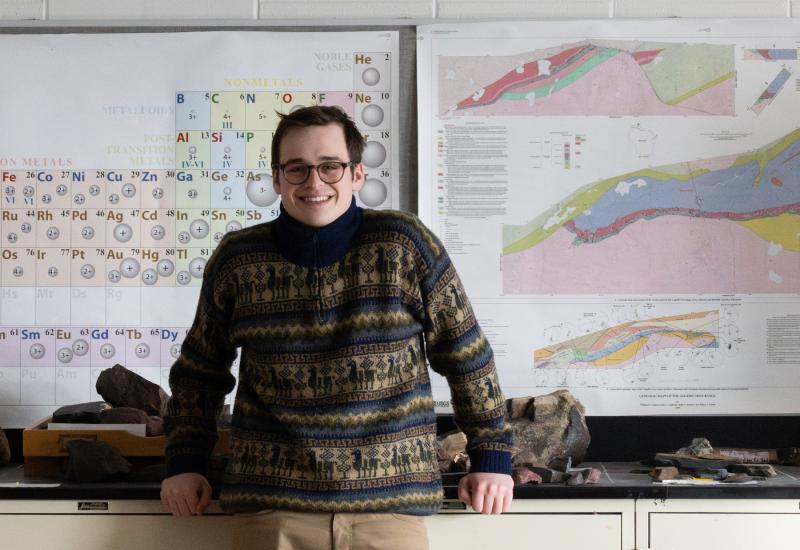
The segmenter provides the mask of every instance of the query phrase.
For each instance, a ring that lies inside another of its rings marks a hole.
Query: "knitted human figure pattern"
[[[240,346],[239,380],[231,429],[232,451],[220,499],[224,511],[233,512],[279,509],[320,512],[385,512],[426,515],[438,512],[442,496],[436,449],[436,422],[426,357],[432,369],[448,379],[457,424],[466,434],[473,471],[510,473],[511,430],[504,422],[504,399],[498,383],[492,351],[474,316],[453,265],[438,239],[412,214],[389,211],[363,211],[354,204],[340,220],[321,230],[305,228],[282,212],[280,219],[227,234],[207,263],[196,316],[170,374],[171,397],[166,422],[168,476],[183,472],[206,473],[216,436],[216,418],[235,381],[229,370]]]

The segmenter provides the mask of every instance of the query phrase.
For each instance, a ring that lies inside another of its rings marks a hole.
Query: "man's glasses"
[[[318,176],[321,181],[327,184],[334,184],[339,182],[344,176],[346,168],[355,166],[357,164],[353,161],[347,162],[328,161],[313,165],[297,162],[293,162],[282,164],[278,166],[284,177],[287,182],[294,185],[300,185],[305,183],[308,179],[312,169],[316,170]]]

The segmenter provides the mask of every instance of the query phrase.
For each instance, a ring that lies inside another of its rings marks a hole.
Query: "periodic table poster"
[[[399,208],[397,127],[398,32],[329,33],[227,32],[128,34],[0,35],[3,77],[0,81],[0,402],[0,427],[21,428],[49,415],[57,406],[96,400],[95,381],[101,371],[119,363],[167,389],[168,373],[194,315],[205,263],[225,233],[271,220],[279,213],[279,198],[272,188],[270,145],[279,114],[307,105],[339,105],[355,120],[367,140],[363,159],[367,181],[355,199],[367,208]]]

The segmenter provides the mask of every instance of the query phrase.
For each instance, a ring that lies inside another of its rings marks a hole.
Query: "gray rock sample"
[[[141,409],[149,415],[158,416],[165,416],[169,396],[162,388],[118,364],[113,367],[102,371],[96,382],[96,390],[104,399],[116,407],[129,407]]]
[[[129,474],[132,470],[132,465],[111,445],[105,442],[85,439],[74,439],[67,443],[69,456],[66,475],[66,480],[81,482],[93,482],[110,481],[122,478]]]
[[[761,477],[772,477],[777,476],[777,473],[771,465],[767,464],[737,464],[727,467],[728,471],[735,473],[739,473],[746,474],[750,476]]]
[[[591,438],[585,419],[585,411],[583,406],[568,390],[559,390],[543,396],[518,398],[511,399],[506,402],[506,418],[514,433],[514,440],[517,450],[512,457],[512,465],[534,464],[549,467],[560,458],[562,462],[567,458],[571,458],[571,464],[579,464],[584,458]]]
[[[102,412],[100,416],[100,422],[103,424],[142,424],[146,425],[146,436],[163,435],[163,422],[160,417],[150,416],[142,410],[130,407],[114,407]]]
[[[111,408],[110,404],[104,401],[97,401],[64,406],[57,409],[52,416],[52,422],[61,423],[100,423],[100,416],[102,412]]]
[[[540,477],[543,483],[562,483],[566,481],[569,475],[564,472],[548,468],[531,465],[525,466]]]
[[[7,438],[4,432],[0,428],[0,466],[4,466],[10,463],[11,457],[11,452],[9,443]]]

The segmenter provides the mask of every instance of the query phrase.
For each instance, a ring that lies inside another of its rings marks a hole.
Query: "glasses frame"
[[[277,167],[282,175],[284,180],[291,185],[304,185],[308,180],[311,174],[312,170],[316,171],[318,178],[324,183],[331,185],[339,183],[344,177],[347,168],[354,168],[358,163],[354,161],[343,162],[341,161],[325,161],[317,164],[308,164],[300,162],[289,162],[277,165]],[[296,183],[290,180],[286,177],[285,168],[290,164],[292,165],[297,164],[304,165],[307,171],[306,176],[302,181]],[[342,170],[341,176],[335,181],[326,181],[323,177],[319,169],[321,165],[334,164],[341,166]]]

